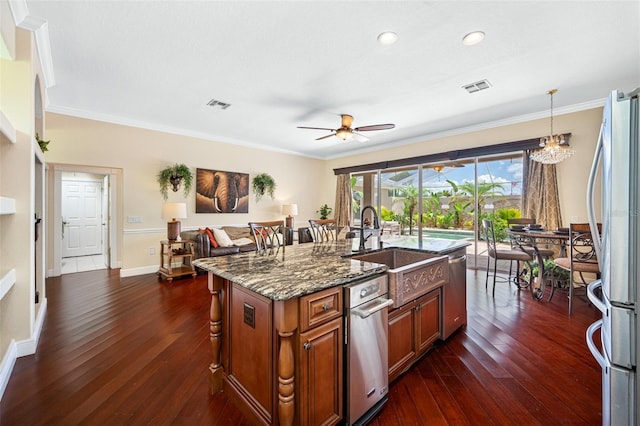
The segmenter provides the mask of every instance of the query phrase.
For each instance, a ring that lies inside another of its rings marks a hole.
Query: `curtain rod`
[[[529,139],[492,145],[450,151],[387,161],[352,166],[333,169],[335,175],[346,174],[365,171],[378,170],[415,165],[428,163],[459,160],[466,158],[478,157],[517,151],[532,150],[539,149],[540,138]],[[568,146],[571,133],[567,133],[563,134]]]

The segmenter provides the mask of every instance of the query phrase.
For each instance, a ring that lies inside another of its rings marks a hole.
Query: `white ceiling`
[[[56,85],[47,89],[47,111],[62,113],[219,141],[254,146],[319,158],[331,158],[416,141],[430,140],[433,136],[549,116],[549,89],[558,88],[554,101],[556,114],[599,106],[613,88],[628,91],[640,86],[640,1],[628,1],[251,1],[27,1],[30,15],[47,19]],[[343,112],[354,116],[353,127],[394,122],[396,129],[366,133],[370,142],[343,141],[335,137],[315,141],[328,132],[297,129],[301,126],[338,128]],[[464,34],[479,29],[487,34],[481,45],[465,46],[460,42]],[[375,41],[378,34],[389,29],[400,36],[396,43],[387,47]],[[470,95],[461,87],[486,78],[493,87]],[[232,105],[226,109],[206,105],[212,98]]]

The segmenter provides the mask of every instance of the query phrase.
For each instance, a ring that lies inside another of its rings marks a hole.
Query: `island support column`
[[[208,271],[208,288],[211,294],[210,319],[210,336],[212,356],[212,362],[209,367],[210,375],[210,393],[214,394],[222,391],[223,383],[223,369],[221,361],[222,333],[223,324],[222,319],[222,308],[220,298],[220,292],[222,291],[224,279]]]
[[[279,338],[278,365],[278,406],[279,424],[289,426],[294,424],[295,414],[295,364],[294,341],[294,334],[298,324],[298,299],[292,299],[285,301],[276,301],[274,307],[274,313],[275,327],[278,333]]]

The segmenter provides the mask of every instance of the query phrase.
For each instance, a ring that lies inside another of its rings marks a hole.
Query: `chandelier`
[[[572,156],[575,152],[575,150],[568,146],[563,135],[554,135],[553,130],[553,96],[557,91],[557,89],[552,89],[547,92],[550,96],[550,135],[541,138],[539,146],[542,148],[535,151],[529,156],[533,160],[545,164],[556,164]]]

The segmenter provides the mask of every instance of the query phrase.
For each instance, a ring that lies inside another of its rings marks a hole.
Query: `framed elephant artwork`
[[[202,169],[196,168],[196,213],[248,213],[249,195],[249,174],[214,170]]]

